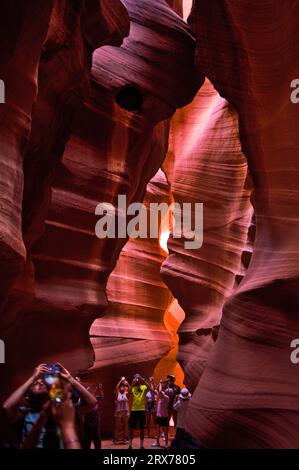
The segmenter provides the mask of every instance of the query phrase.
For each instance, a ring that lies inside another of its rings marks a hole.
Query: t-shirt
[[[179,399],[174,405],[174,409],[178,412],[177,417],[177,428],[185,429],[185,418],[187,410],[189,403],[190,400],[188,399]]]
[[[62,441],[59,428],[56,425],[50,418],[44,427],[42,427],[38,440],[36,448],[41,448],[45,449],[49,448],[53,449],[55,448],[62,449],[63,447]],[[22,426],[22,442],[24,442],[32,430],[39,417],[40,412],[33,411],[23,405],[20,409],[23,415]]]
[[[29,410],[28,410],[25,415],[24,417],[22,433],[22,441],[24,442],[27,437],[30,433],[35,424],[39,417],[40,413],[38,412],[33,412]],[[40,434],[38,439],[37,448],[43,448],[44,446],[44,439],[46,432],[46,431],[45,427],[42,427]]]
[[[122,392],[118,392],[115,403],[115,410],[118,414],[119,413],[129,412],[129,404],[127,396],[127,392],[121,393]]]
[[[174,401],[176,396],[179,395],[181,390],[179,386],[175,384],[168,386],[167,391],[168,394],[170,398],[169,401],[168,408],[171,409],[172,409]]]
[[[146,394],[146,398],[147,402],[152,402],[153,400],[153,393],[150,389]]]
[[[132,387],[132,411],[145,411],[146,407],[146,398],[147,386],[145,385],[140,385],[139,387],[135,386]]]
[[[169,397],[166,395],[164,395],[162,394],[159,399],[158,401],[157,410],[157,416],[162,418],[167,417],[168,417],[168,409]]]

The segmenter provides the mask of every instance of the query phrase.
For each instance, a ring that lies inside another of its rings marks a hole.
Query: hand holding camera
[[[66,384],[64,388],[60,403],[57,403],[57,401],[52,401],[51,410],[52,416],[56,423],[62,427],[73,424],[75,420],[75,411],[71,397],[71,388],[70,384]]]
[[[49,390],[49,396],[52,402],[59,404],[62,402],[63,394],[63,387],[62,382],[60,377],[61,373],[61,366],[57,364],[53,365],[48,365],[47,370],[43,375],[44,382],[48,386]]]
[[[48,368],[47,364],[39,364],[35,369],[33,373],[33,379],[36,380],[39,378],[41,378],[48,372]]]

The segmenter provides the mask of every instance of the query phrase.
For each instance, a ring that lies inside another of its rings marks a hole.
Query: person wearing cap
[[[176,379],[174,375],[167,375],[167,393],[169,397],[168,410],[168,414],[169,424],[172,417],[173,419],[175,429],[177,425],[177,412],[173,407],[174,404],[177,396],[180,394],[181,390],[179,386],[175,383]]]
[[[149,388],[148,384],[146,383],[146,379],[142,378],[140,374],[135,374],[133,377],[133,381],[129,393],[132,399],[132,403],[131,412],[129,420],[129,449],[132,449],[132,445],[134,434],[135,429],[140,429],[140,448],[143,449],[144,447],[144,430],[146,426],[146,394]]]
[[[179,395],[176,398],[175,402],[173,406],[174,409],[177,413],[177,425],[175,437],[175,440],[179,441],[184,437],[185,433],[185,426],[186,414],[188,407],[190,399],[192,396],[188,389],[186,388],[182,388]]]

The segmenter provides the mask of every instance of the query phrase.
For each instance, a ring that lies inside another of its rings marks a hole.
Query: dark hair
[[[49,397],[47,392],[36,393],[31,389],[29,389],[26,395],[26,399],[30,408],[33,410],[40,411],[43,405],[48,399]]]

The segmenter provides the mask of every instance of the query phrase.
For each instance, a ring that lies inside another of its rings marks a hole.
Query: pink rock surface
[[[208,76],[222,96],[234,105],[239,115],[242,147],[247,158],[254,186],[253,199],[256,222],[256,237],[250,265],[240,286],[225,306],[219,336],[198,386],[190,409],[188,429],[208,447],[299,447],[298,378],[296,367],[290,360],[290,341],[299,334],[297,317],[298,305],[298,206],[297,157],[299,142],[297,125],[298,109],[290,100],[290,83],[298,74],[297,58],[298,46],[294,38],[298,29],[298,2],[291,1],[288,9],[276,2],[268,0],[264,2],[252,1],[194,2],[190,23],[197,38],[198,50],[198,63],[200,70]]]
[[[31,117],[32,107],[37,95],[38,69],[42,47],[46,37],[53,4],[52,0],[41,2],[37,1],[25,2],[21,6],[16,2],[2,4],[0,8],[0,38],[1,42],[0,63],[0,77],[5,86],[5,104],[1,104],[0,125],[1,154],[0,199],[0,256],[1,260],[0,283],[0,308],[7,297],[10,289],[16,277],[21,271],[25,263],[26,253],[22,235],[22,197],[24,180],[23,175],[23,163],[24,151],[31,127]],[[34,9],[39,20],[37,24],[31,13]],[[27,50],[30,43],[30,51]]]
[[[48,352],[51,348],[51,342],[47,336],[57,337],[57,324],[62,334],[67,331],[65,320],[58,315],[48,299],[45,304],[38,302],[38,289],[35,285],[35,267],[31,260],[31,249],[43,231],[45,218],[48,210],[54,171],[61,157],[70,134],[72,121],[89,90],[89,79],[93,49],[107,43],[120,44],[129,29],[129,17],[121,2],[117,0],[113,1],[113,12],[108,2],[91,1],[71,4],[63,0],[51,2],[29,2],[17,12],[17,30],[12,29],[6,39],[8,53],[1,62],[1,70],[6,86],[6,102],[3,106],[1,117],[3,136],[1,144],[7,140],[11,150],[6,164],[12,171],[8,176],[4,170],[0,178],[4,185],[4,205],[0,217],[8,217],[12,207],[14,211],[14,219],[1,228],[1,242],[14,244],[23,257],[22,262],[12,271],[16,264],[15,257],[6,249],[1,254],[5,292],[1,297],[1,302],[8,294],[8,284],[14,288],[6,303],[1,316],[1,334],[5,341],[7,362],[3,369],[7,377],[2,393],[11,388],[32,370],[33,365],[42,358],[46,360]],[[12,6],[2,6],[1,21],[6,21],[7,29],[15,14]],[[75,334],[69,334],[70,342],[74,341]],[[16,245],[17,238],[20,242]]]
[[[235,280],[235,276],[240,269],[241,255],[245,245],[251,213],[250,196],[250,188],[247,184],[247,164],[240,145],[238,130],[238,118],[236,112],[215,90],[209,81],[206,81],[191,104],[183,109],[176,112],[171,124],[169,152],[164,165],[174,201],[182,204],[190,201],[194,213],[195,203],[203,203],[203,246],[198,249],[185,248],[185,238],[176,239],[171,237],[168,244],[170,255],[162,265],[162,276],[185,312],[186,317],[179,329],[180,341],[178,359],[185,373],[185,382],[190,388],[195,389],[215,340],[215,335],[221,319],[223,303],[231,295]]]
[[[88,58],[82,50],[80,41],[76,50],[68,51],[61,47],[49,63],[40,65],[40,93],[35,104],[31,146],[25,173],[28,177],[23,208],[24,220],[24,232],[29,258],[24,275],[18,281],[3,319],[9,363],[7,367],[7,388],[11,388],[27,376],[34,363],[43,362],[51,363],[59,359],[75,372],[84,371],[95,362],[95,370],[115,364],[117,355],[130,336],[131,324],[124,328],[118,351],[111,346],[114,355],[102,363],[97,345],[93,351],[88,332],[93,321],[104,314],[108,304],[105,290],[108,279],[116,264],[126,239],[98,240],[95,235],[95,225],[99,217],[94,214],[98,202],[117,204],[118,194],[126,194],[128,203],[143,200],[147,184],[159,169],[167,151],[169,119],[176,109],[191,101],[201,81],[194,67],[195,43],[189,28],[164,1],[140,2],[129,0],[123,2],[130,15],[130,34],[121,47],[109,46],[98,48],[93,55],[90,92],[84,88],[88,81]],[[140,305],[137,310],[141,316],[134,343],[137,365],[145,361],[144,372],[151,373],[162,355],[171,348],[171,342],[163,323],[163,318],[170,294],[159,278],[160,252],[150,255],[150,247],[148,256],[140,256],[139,277],[148,281],[147,285],[151,290],[149,276],[153,276],[152,300],[141,302],[141,296],[146,295],[145,284],[140,292],[140,282],[132,286],[132,293],[126,292],[128,305]],[[81,28],[89,43],[98,46],[108,42],[117,43],[115,35],[119,30],[118,43],[126,33],[126,15],[120,15],[118,24],[112,9],[112,33],[99,39],[96,34],[90,39],[94,18],[90,13]],[[70,60],[70,75],[63,69],[58,81],[54,83],[55,63]],[[98,327],[96,336],[109,338],[112,334],[111,345],[118,335],[109,328],[109,316],[102,334]],[[120,306],[121,315],[125,318],[124,298],[113,293],[112,301]],[[141,342],[153,346],[153,352],[145,356]],[[104,19],[109,20],[109,2],[103,2]],[[63,88],[66,102],[55,101]],[[131,109],[136,99],[141,101],[140,109]],[[61,18],[60,10],[55,13],[57,21]],[[87,96],[83,106],[81,102],[85,92]],[[84,68],[75,69],[82,61]],[[77,32],[77,23],[71,23]]]
[[[112,412],[114,408],[114,396],[112,392],[119,378],[124,375],[130,382],[134,373],[138,372],[147,377],[152,376],[155,367],[162,357],[166,356],[175,345],[174,339],[170,335],[164,322],[165,313],[172,299],[171,293],[161,279],[160,272],[160,267],[165,258],[166,254],[160,247],[159,238],[149,238],[143,239],[130,239],[124,247],[117,262],[116,266],[109,278],[107,286],[107,295],[109,302],[103,317],[96,319],[90,329],[91,342],[94,350],[95,358],[93,366],[83,377],[86,382],[91,384],[102,383],[105,391],[105,406],[102,413],[102,420],[103,428],[108,435],[112,430],[113,423]],[[147,210],[148,222],[155,212],[150,203],[169,203],[168,185],[161,169],[152,179],[147,187],[144,203]]]

